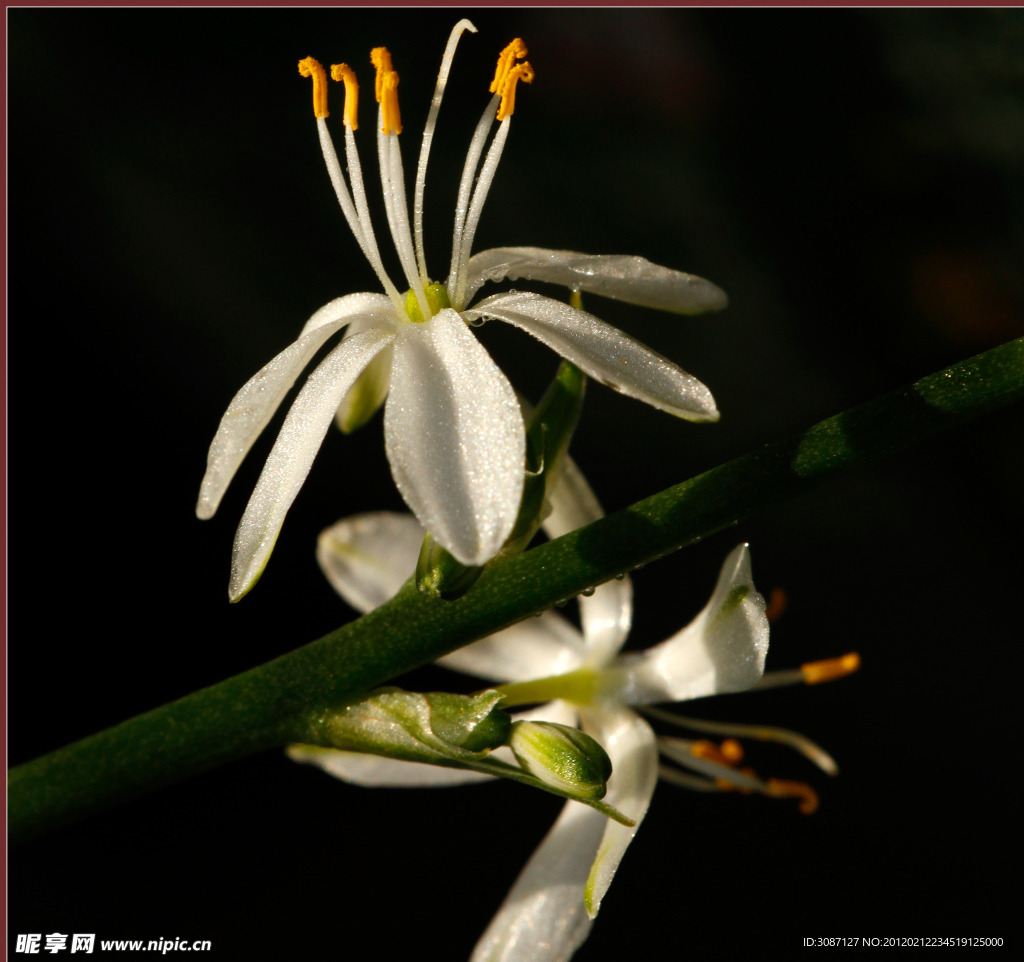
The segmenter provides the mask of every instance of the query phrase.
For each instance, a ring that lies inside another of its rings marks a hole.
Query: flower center
[[[452,305],[444,285],[436,282],[430,282],[424,286],[424,292],[428,306],[432,315],[436,314],[445,309],[450,309]],[[415,323],[423,323],[425,319],[420,309],[416,294],[411,288],[405,293],[404,304],[405,310],[409,320]]]

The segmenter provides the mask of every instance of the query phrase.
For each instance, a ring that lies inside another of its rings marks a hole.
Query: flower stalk
[[[9,838],[18,842],[83,816],[246,755],[307,738],[310,714],[347,704],[354,696],[574,595],[722,529],[768,505],[790,497],[1006,405],[1024,399],[1024,337],[1008,343],[818,423],[798,437],[768,445],[650,497],[593,524],[488,568],[471,591],[457,601],[444,604],[419,593],[411,581],[390,603],[302,648],[9,771]]]

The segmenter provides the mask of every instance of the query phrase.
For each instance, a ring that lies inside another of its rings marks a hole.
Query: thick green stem
[[[355,695],[631,569],[703,538],[762,508],[1024,397],[1024,339],[1018,339],[822,422],[795,439],[771,444],[666,490],[584,528],[487,569],[472,590],[458,601],[448,602],[421,596],[410,582],[394,599],[367,615],[296,651],[16,768],[9,773],[9,829],[11,840],[24,839],[73,819],[264,748],[303,740],[310,714],[344,704]]]

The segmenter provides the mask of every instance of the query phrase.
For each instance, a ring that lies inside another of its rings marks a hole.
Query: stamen
[[[841,657],[808,663],[801,666],[800,670],[806,684],[815,684],[833,680],[855,672],[860,668],[860,657],[858,653],[852,652]]]
[[[489,89],[491,93],[502,93],[509,73],[512,69],[515,60],[525,58],[528,52],[521,38],[516,38],[507,46],[500,53],[494,78]]]
[[[532,83],[535,76],[534,70],[527,61],[514,67],[508,74],[501,92],[502,98],[497,114],[497,121],[503,121],[514,113],[515,105],[515,93],[517,81],[521,80],[525,83]]]
[[[716,722],[682,716],[648,706],[642,706],[638,709],[647,716],[686,728],[711,734],[731,736],[774,742],[786,745],[802,754],[829,775],[834,776],[838,774],[839,770],[837,763],[827,752],[804,735],[788,729],[766,726]]]
[[[768,794],[773,797],[794,797],[800,799],[799,810],[806,815],[813,814],[819,806],[819,797],[813,788],[805,783],[768,778],[767,782]]]
[[[298,62],[298,69],[301,76],[313,78],[313,107],[315,116],[318,120],[330,116],[327,107],[327,91],[326,76],[323,66],[312,57],[308,57]]]
[[[343,81],[345,86],[344,124],[353,130],[358,130],[357,115],[359,86],[354,71],[346,64],[336,64],[331,66],[331,77],[336,81]]]
[[[398,73],[392,70],[386,73],[383,78],[381,98],[382,120],[382,131],[386,136],[393,131],[397,134],[401,134],[402,130],[397,90],[399,82]]]
[[[456,310],[461,310],[463,306],[457,301],[456,291],[461,268],[461,262],[463,231],[471,197],[473,181],[483,148],[495,117],[495,111],[500,99],[500,94],[495,94],[481,116],[470,144],[463,170],[456,204],[450,272],[446,282],[449,298]]]
[[[393,71],[392,63],[390,54],[386,47],[379,47],[371,50],[371,64],[377,69],[375,84],[375,95],[377,104],[381,102],[383,82],[383,78],[386,73]]]
[[[741,745],[733,739],[727,739],[718,746],[709,741],[703,740],[695,741],[690,748],[690,754],[698,758],[703,758],[721,765],[734,766],[743,759],[743,750]]]
[[[414,236],[417,260],[422,283],[427,284],[429,279],[425,259],[423,236],[423,202],[427,164],[438,114],[457,44],[464,29],[476,34],[477,28],[467,19],[462,19],[456,24],[451,33],[446,47],[424,131],[417,168],[417,175],[414,193]]]
[[[788,596],[784,589],[777,587],[772,589],[767,606],[765,610],[765,616],[769,622],[773,624],[780,619],[785,612],[788,606]]]

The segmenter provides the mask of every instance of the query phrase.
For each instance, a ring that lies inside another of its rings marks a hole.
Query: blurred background
[[[386,222],[373,174],[370,47],[387,44],[400,74],[406,172],[411,172],[453,11],[9,10],[9,762],[14,765],[302,645],[355,616],[321,577],[313,556],[317,532],[348,513],[403,507],[385,461],[379,416],[351,438],[330,432],[257,589],[233,607],[226,594],[232,536],[285,409],[253,449],[212,522],[198,522],[193,509],[209,443],[232,394],[334,296],[379,287],[340,215],[321,159],[301,57],[353,64],[363,85],[360,141],[379,238]],[[427,257],[434,278],[446,277],[457,179],[501,47],[523,36],[537,81],[520,89],[511,135],[477,236],[476,249],[517,244],[634,255],[713,279],[731,295],[722,315],[683,319],[592,297],[585,306],[676,361],[711,386],[723,415],[719,425],[689,425],[593,384],[571,452],[611,511],[943,366],[1024,334],[1024,18],[1019,11],[489,10],[469,13],[481,32],[463,36],[440,117],[426,192]],[[690,715],[795,727],[833,752],[843,772],[830,780],[793,753],[754,745],[747,760],[764,775],[810,781],[822,795],[819,813],[805,818],[790,800],[691,794],[662,783],[579,960],[714,948],[796,947],[805,935],[1010,936],[1009,894],[1000,880],[1010,841],[1016,762],[1008,757],[1019,679],[1024,410],[1018,405],[776,508],[636,573],[635,649],[672,635],[704,605],[727,551],[749,540],[759,589],[784,588],[789,610],[773,627],[769,669],[859,650],[864,670],[834,684],[729,697],[685,706]],[[222,957],[310,957],[378,946],[392,956],[465,959],[562,802],[511,783],[442,790],[366,790],[344,785],[270,751],[76,824],[9,853],[9,927],[14,932],[97,932],[100,938],[210,938]],[[513,328],[489,323],[478,335],[519,390],[536,400],[558,366],[554,354]],[[409,688],[472,691],[477,682],[428,667],[398,681]],[[341,90],[332,84],[333,129],[340,132]]]

